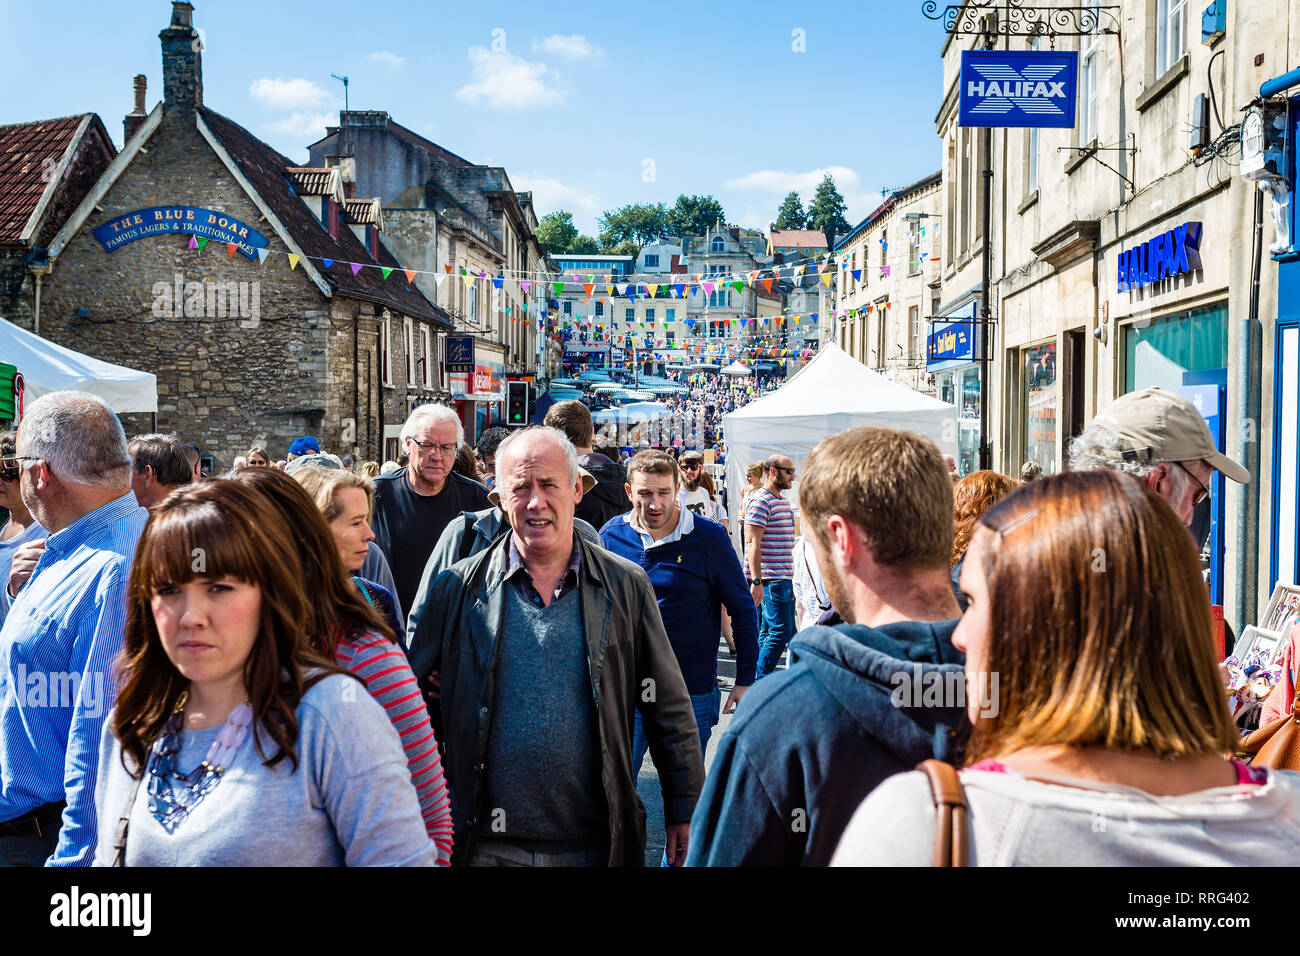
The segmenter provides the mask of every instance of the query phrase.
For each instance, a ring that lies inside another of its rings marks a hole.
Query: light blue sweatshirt
[[[405,754],[390,719],[362,684],[349,676],[332,675],[311,686],[298,706],[297,772],[286,758],[273,768],[265,767],[249,733],[219,783],[170,835],[149,810],[148,777],[141,783],[130,817],[126,866],[435,866],[438,854],[425,829]],[[96,788],[99,829],[94,865],[110,866],[114,859],[113,839],[134,783],[123,766],[120,744],[111,732],[112,716],[105,722]],[[201,763],[219,729],[184,731],[177,767],[187,772]],[[262,745],[268,756],[274,752],[274,744],[263,730]]]

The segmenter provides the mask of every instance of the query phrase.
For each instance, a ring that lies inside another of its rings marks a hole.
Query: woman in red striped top
[[[407,758],[428,835],[437,846],[440,865],[449,865],[453,842],[451,807],[434,732],[405,652],[380,613],[348,578],[359,566],[350,569],[341,552],[352,545],[343,543],[305,489],[293,478],[273,469],[250,469],[239,473],[234,480],[254,486],[284,513],[300,535],[297,539],[307,577],[307,592],[313,599],[312,644],[363,680],[370,693],[384,708],[399,735]],[[329,497],[363,488],[349,481],[330,485]],[[300,477],[324,470],[307,468],[297,473]]]

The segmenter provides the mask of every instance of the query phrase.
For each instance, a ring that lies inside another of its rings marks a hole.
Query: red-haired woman
[[[120,694],[104,732],[96,791],[99,828],[96,864],[143,866],[234,865],[242,866],[435,865],[438,853],[425,830],[404,754],[389,719],[356,679],[313,650],[303,636],[310,609],[292,530],[278,511],[250,487],[220,479],[177,491],[153,512],[138,545],[129,585]]]
[[[384,708],[401,738],[427,830],[439,849],[440,864],[450,865],[453,842],[451,803],[443,772],[437,741],[403,646],[391,631],[391,606],[373,596],[363,597],[360,588],[379,589],[350,578],[343,563],[340,540],[311,496],[322,489],[322,500],[333,502],[339,492],[359,494],[368,514],[370,501],[361,491],[368,488],[369,480],[340,470],[302,468],[292,476],[270,469],[250,469],[237,474],[235,481],[258,489],[295,531],[294,540],[305,577],[305,588],[312,598],[308,621],[308,638],[317,651],[362,679],[370,693]]]
[[[954,543],[950,564],[953,589],[959,605],[964,612],[967,601],[958,586],[964,557],[977,521],[993,506],[1021,486],[1021,482],[991,470],[979,470],[959,479],[954,486]]]

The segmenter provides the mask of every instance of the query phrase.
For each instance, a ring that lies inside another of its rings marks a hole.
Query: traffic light
[[[507,381],[507,425],[513,427],[528,425],[528,383],[523,381]]]

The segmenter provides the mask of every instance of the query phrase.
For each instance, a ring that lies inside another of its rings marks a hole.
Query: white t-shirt
[[[726,519],[726,512],[713,499],[702,485],[698,487],[693,491],[688,491],[684,485],[679,489],[678,500],[681,507],[707,519],[720,523]]]

